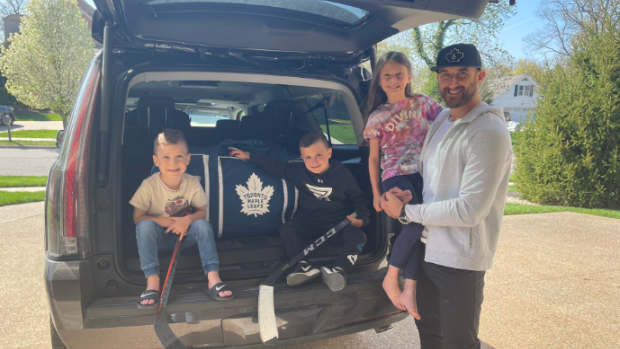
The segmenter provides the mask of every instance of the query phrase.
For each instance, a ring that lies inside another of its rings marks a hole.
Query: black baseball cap
[[[431,71],[438,72],[440,68],[454,66],[460,66],[481,68],[482,66],[480,53],[473,44],[466,44],[461,43],[445,47],[438,54],[435,67],[431,68]]]

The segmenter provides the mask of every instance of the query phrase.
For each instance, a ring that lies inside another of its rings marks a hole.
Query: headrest
[[[174,99],[170,97],[141,97],[138,101],[137,107],[138,113],[138,127],[144,130],[151,134],[158,133],[165,128],[174,128],[175,110],[175,106]]]
[[[236,130],[238,129],[240,125],[240,121],[236,120],[227,119],[223,119],[221,120],[217,120],[216,125],[216,129],[218,130],[227,131],[232,130]]]

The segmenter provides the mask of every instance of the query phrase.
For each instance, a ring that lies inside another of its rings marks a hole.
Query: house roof
[[[537,82],[531,77],[527,74],[518,74],[520,75],[507,76],[495,79],[489,82],[489,86],[493,87],[495,91],[493,99],[500,94],[506,91],[510,87],[526,78],[528,82],[532,83],[536,86],[538,86]]]
[[[3,21],[12,20],[18,20],[24,15],[16,14],[12,14],[7,16],[2,19]]]
[[[87,3],[83,0],[78,0],[78,6],[83,14],[84,14],[88,16],[92,19],[92,17],[94,13],[94,9]]]

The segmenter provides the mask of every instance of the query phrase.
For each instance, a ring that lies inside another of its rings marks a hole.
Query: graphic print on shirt
[[[327,187],[315,186],[304,182],[304,183],[312,194],[318,199],[327,201],[331,201],[330,198],[329,198],[333,191],[333,187]]]
[[[383,171],[382,180],[401,175],[407,175],[418,172],[418,161],[429,124],[433,122],[442,109],[440,105],[425,95],[415,95],[399,102],[380,105],[370,116],[364,131],[364,139],[378,139],[380,147],[380,160]]]
[[[244,213],[249,216],[253,215],[255,217],[269,212],[269,202],[274,192],[273,186],[267,186],[263,189],[263,183],[255,173],[252,173],[247,182],[246,181],[247,187],[240,185],[236,185],[236,191],[240,198],[242,203],[241,213]]]
[[[189,203],[188,199],[182,196],[178,196],[173,199],[166,200],[165,210],[166,214],[170,217],[184,217],[189,208]]]

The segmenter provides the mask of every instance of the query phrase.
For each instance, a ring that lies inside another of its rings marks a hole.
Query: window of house
[[[530,86],[524,86],[524,91],[523,95],[525,96],[529,96],[530,92]]]
[[[518,91],[518,96],[522,96],[523,94],[524,86],[520,85],[522,86],[519,86]]]
[[[344,144],[353,145],[357,145],[357,138],[345,103],[342,96],[339,92],[335,100],[333,106],[329,108],[324,108],[320,107],[312,111],[313,114],[317,122],[327,137],[328,133],[326,125],[326,117],[325,113],[327,113],[327,118],[330,136],[332,145]],[[310,109],[320,103],[323,97],[320,95],[306,97],[306,101]]]

